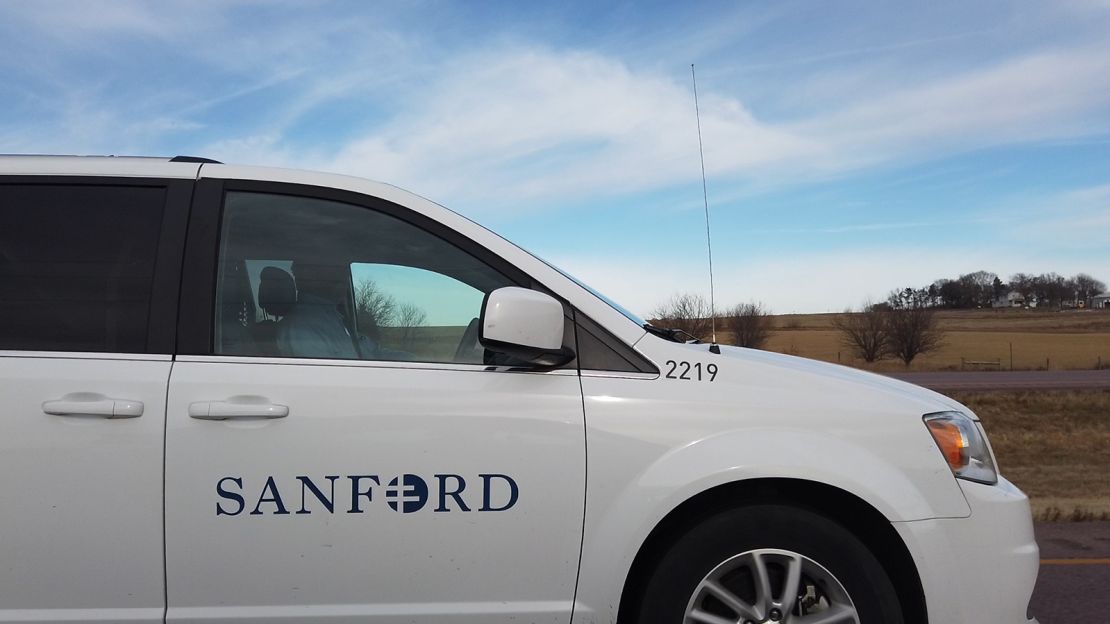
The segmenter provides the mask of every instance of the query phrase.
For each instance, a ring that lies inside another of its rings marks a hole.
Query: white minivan
[[[1000,475],[976,414],[942,395],[876,375],[769,352],[685,342],[674,332],[652,326],[555,268],[456,213],[389,185],[336,175],[220,164],[200,158],[3,157],[0,165],[0,622],[650,623],[1024,624],[1039,562],[1027,498]]]

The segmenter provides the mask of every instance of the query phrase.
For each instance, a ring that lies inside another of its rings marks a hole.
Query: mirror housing
[[[519,287],[503,287],[488,293],[483,303],[480,321],[480,344],[491,351],[504,354],[542,367],[556,367],[571,361],[575,356],[574,351],[563,346],[565,317],[562,304],[547,294]]]

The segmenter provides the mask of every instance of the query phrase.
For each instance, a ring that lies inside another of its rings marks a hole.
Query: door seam
[[[162,513],[163,587],[164,602],[162,623],[168,622],[168,543],[166,506],[167,484],[167,458],[168,436],[168,413],[171,384],[173,377],[173,371],[176,359],[170,361],[170,368],[167,378],[163,415],[162,466],[162,486],[161,491]]]

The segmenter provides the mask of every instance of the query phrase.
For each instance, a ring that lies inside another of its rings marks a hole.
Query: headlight
[[[948,464],[956,477],[985,484],[995,484],[998,480],[997,473],[986,438],[978,424],[968,416],[959,412],[942,412],[924,415],[924,421]]]

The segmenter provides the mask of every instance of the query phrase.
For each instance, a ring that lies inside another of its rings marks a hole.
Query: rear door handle
[[[45,401],[42,405],[43,411],[47,414],[63,416],[97,416],[105,418],[135,418],[141,416],[144,410],[143,402],[135,400],[111,398],[97,393],[70,393],[57,400]]]
[[[252,419],[273,419],[286,417],[289,413],[289,408],[284,405],[274,404],[261,397],[233,397],[225,401],[204,401],[191,403],[188,408],[189,416],[196,419],[209,420]]]

